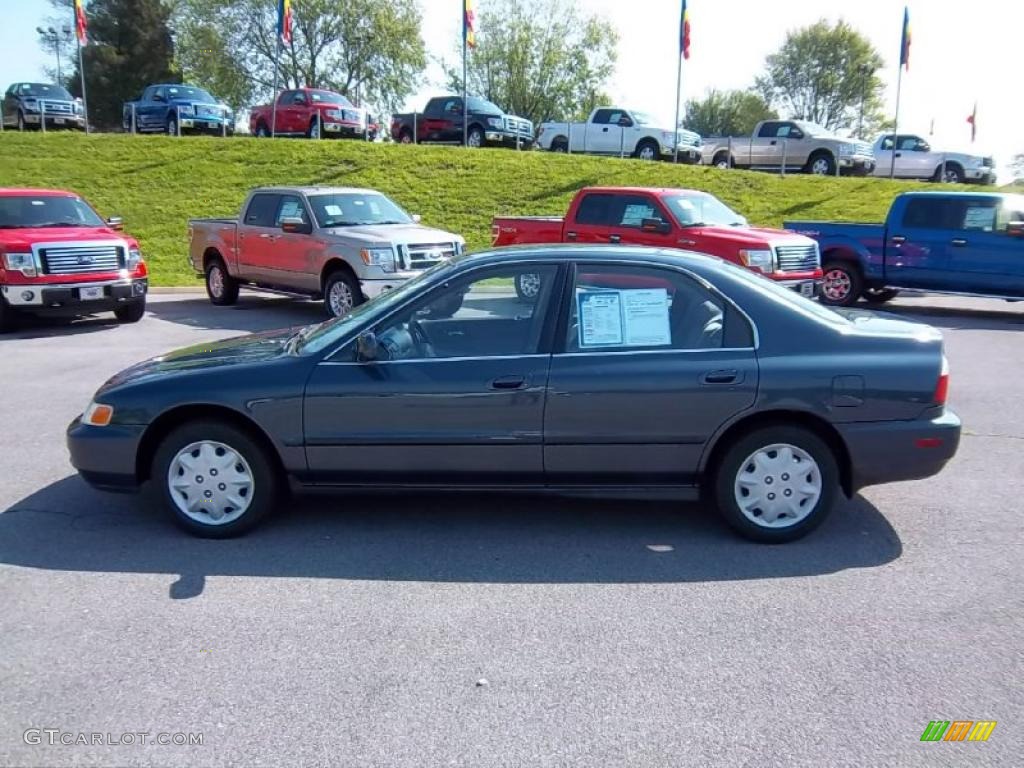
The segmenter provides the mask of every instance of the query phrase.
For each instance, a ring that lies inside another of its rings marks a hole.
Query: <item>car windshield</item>
[[[636,111],[632,111],[630,114],[637,125],[653,126],[655,122],[654,118],[650,115],[646,113]]]
[[[676,195],[666,198],[671,212],[681,226],[744,226],[748,223],[744,218],[713,196],[705,193],[687,193]]]
[[[820,138],[833,138],[837,136],[831,131],[824,127],[814,123],[802,121],[797,121],[797,125],[801,128],[806,136]]]
[[[38,228],[67,226],[80,227],[102,227],[107,225],[87,203],[79,198],[62,196],[32,195],[0,196],[0,229],[23,228]]]
[[[307,92],[310,98],[313,103],[322,103],[337,104],[346,107],[353,107],[353,104],[343,95],[333,92],[322,90],[313,90]]]
[[[476,112],[481,112],[499,114],[503,114],[503,110],[493,103],[481,98],[471,97],[467,101],[469,109],[470,109]]]
[[[320,228],[370,225],[401,224],[412,224],[412,218],[390,199],[379,193],[341,192],[310,195],[309,200]]]
[[[303,354],[314,354],[339,342],[359,327],[372,324],[375,320],[401,304],[419,292],[421,283],[431,279],[436,273],[446,271],[452,267],[451,262],[443,261],[391,291],[386,292],[367,302],[356,307],[345,315],[303,328],[294,337],[293,351]]]
[[[216,99],[206,91],[199,88],[188,86],[168,86],[167,91],[169,99],[180,99],[213,103],[218,103]]]
[[[17,92],[24,97],[46,98],[47,99],[73,101],[74,97],[64,88],[56,85],[29,83],[18,85]]]

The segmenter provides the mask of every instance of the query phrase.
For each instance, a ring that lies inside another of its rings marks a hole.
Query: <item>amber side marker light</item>
[[[113,407],[108,405],[95,403],[90,403],[82,418],[83,423],[93,426],[107,426],[111,422],[114,412]]]

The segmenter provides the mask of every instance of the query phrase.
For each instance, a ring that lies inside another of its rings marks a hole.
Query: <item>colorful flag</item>
[[[291,0],[279,0],[278,36],[283,45],[290,45],[292,38],[292,26],[293,20],[292,13]]]
[[[905,67],[909,72],[910,57],[912,38],[910,21],[909,16],[909,8],[905,6],[905,10],[903,23],[901,45],[900,62],[900,66]]]
[[[680,52],[684,59],[688,60],[690,57],[690,19],[686,0],[682,0],[681,18],[680,27]]]
[[[75,25],[76,33],[79,45],[83,46],[87,44],[87,21],[82,0],[74,0]]]
[[[967,121],[971,126],[971,142],[974,143],[976,136],[976,132],[977,124],[976,126],[977,110],[977,104],[975,101],[974,108],[972,114],[968,116]]]
[[[476,41],[475,38],[476,27],[475,6],[474,0],[464,0],[464,38],[466,45],[470,48],[475,48]]]

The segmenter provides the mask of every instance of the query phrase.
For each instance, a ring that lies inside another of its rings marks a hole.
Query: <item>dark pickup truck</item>
[[[82,100],[74,97],[63,87],[51,84],[18,82],[11,85],[4,94],[2,112],[3,126],[20,130],[37,129],[69,128],[85,130],[85,119]]]
[[[176,137],[184,132],[194,132],[224,135],[233,134],[233,117],[229,107],[201,88],[182,84],[154,84],[146,87],[138,100],[124,102],[122,119],[124,131],[135,133],[164,133]]]
[[[404,144],[419,143],[437,143],[462,144],[464,139],[464,114],[463,99],[459,96],[443,96],[430,99],[422,113],[395,114],[392,118],[391,134],[394,140]],[[535,140],[533,123],[525,118],[506,114],[495,104],[477,97],[468,97],[466,114],[468,129],[465,134],[466,145],[470,147],[499,146],[520,149],[530,149]]]
[[[819,241],[824,275],[821,300],[829,305],[850,306],[860,298],[878,304],[894,298],[900,289],[1024,300],[1024,195],[952,192],[917,192],[901,194],[893,201],[885,224],[854,224],[804,221],[786,221],[784,227]]]

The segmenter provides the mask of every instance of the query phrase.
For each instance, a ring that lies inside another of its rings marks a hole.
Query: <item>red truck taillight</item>
[[[496,245],[500,234],[500,226],[496,223],[492,223],[491,231],[492,245]]]

